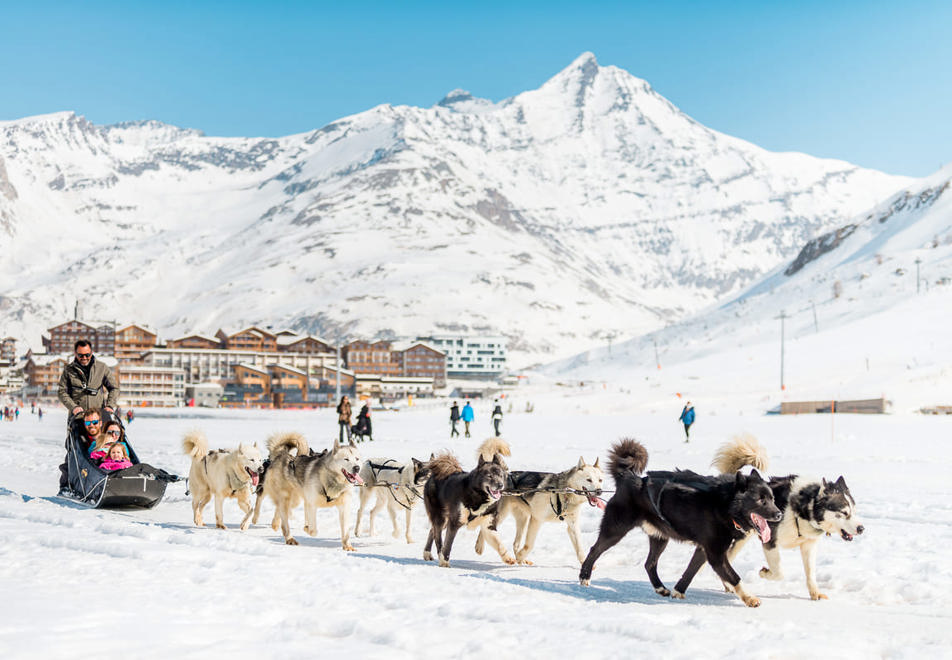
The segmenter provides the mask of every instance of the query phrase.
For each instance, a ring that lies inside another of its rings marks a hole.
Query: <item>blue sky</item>
[[[645,80],[684,111],[706,125],[776,151],[792,150],[841,159],[892,173],[924,177],[952,160],[952,2],[929,1],[725,2],[477,2],[177,2],[11,2],[0,0],[0,120],[71,109],[99,124],[150,118],[219,135],[274,136],[303,132],[382,103],[430,106],[457,86],[496,101],[539,86],[584,51],[593,51],[601,64],[618,66]]]

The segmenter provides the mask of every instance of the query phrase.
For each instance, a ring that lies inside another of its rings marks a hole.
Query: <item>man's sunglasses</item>
[[[92,356],[92,352],[84,353],[80,353],[76,353],[77,358],[88,358]]]
[[[85,426],[87,426],[96,425],[101,423],[101,420],[94,420],[92,421],[84,421]]]

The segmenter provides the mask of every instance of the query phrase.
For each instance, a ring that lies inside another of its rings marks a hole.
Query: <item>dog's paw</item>
[[[518,560],[518,564],[524,565],[531,566],[535,564],[530,560],[527,559],[523,557],[522,559]]]
[[[676,590],[672,592],[671,596],[676,599],[684,600],[685,598],[685,594]]]
[[[439,566],[442,567],[446,568],[450,567],[450,563],[448,559],[441,557],[439,561]]]
[[[502,557],[502,559],[507,565],[514,565],[517,563],[515,559],[511,556],[510,555],[506,555]]]
[[[352,545],[348,543],[341,544],[344,551],[355,551],[355,549]]]
[[[216,528],[219,529],[227,529],[227,528],[224,524],[219,522],[220,523],[216,523]]]
[[[299,545],[298,541],[292,537],[290,537],[286,539],[286,544],[289,545],[295,546]]]
[[[303,529],[309,536],[316,536],[317,532],[316,528],[312,528],[307,525],[305,525]]]
[[[580,585],[586,587],[590,586],[590,579],[585,578],[587,579],[580,579]]]
[[[406,538],[406,542],[409,544],[411,544],[415,542],[413,538],[412,537],[408,535]]]
[[[743,599],[744,604],[750,608],[759,607],[761,603],[760,599],[754,596],[750,595],[746,595]]]
[[[828,600],[828,596],[822,593],[818,592],[811,592],[811,600]]]
[[[393,530],[392,536],[394,539],[398,539],[400,537],[400,533],[399,530],[395,530],[394,532]]]
[[[424,551],[423,554],[423,559],[426,561],[432,561],[433,557],[430,551]]]
[[[668,597],[672,594],[671,593],[667,588],[663,587],[660,587],[655,589],[656,593],[664,597]]]
[[[779,570],[775,572],[767,567],[762,567],[759,572],[761,578],[775,581],[783,579],[783,574]]]

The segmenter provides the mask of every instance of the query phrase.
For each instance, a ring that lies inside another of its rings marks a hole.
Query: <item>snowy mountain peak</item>
[[[450,109],[454,111],[468,113],[485,111],[495,106],[491,100],[474,97],[470,92],[457,88],[449,93],[437,103],[437,106]]]
[[[516,363],[562,355],[602,341],[606,333],[636,334],[678,319],[740,291],[793,256],[809,239],[835,228],[906,183],[905,179],[799,154],[773,154],[695,123],[641,80],[586,53],[541,86],[496,104],[456,89],[433,108],[381,105],[306,133],[274,139],[211,137],[151,120],[99,127],[70,112],[0,124],[0,230],[14,239],[0,266],[0,301],[15,321],[0,330],[37,345],[40,333],[70,310],[77,290],[101,292],[89,302],[91,316],[131,318],[157,327],[164,337],[225,325],[273,324],[322,335],[401,336],[449,332],[506,335]]]

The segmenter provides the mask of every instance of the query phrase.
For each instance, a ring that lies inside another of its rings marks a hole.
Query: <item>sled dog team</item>
[[[342,548],[349,551],[351,496],[357,486],[360,498],[354,535],[361,536],[361,518],[373,498],[368,531],[373,536],[375,515],[387,508],[396,538],[400,537],[398,514],[405,512],[405,541],[412,543],[410,521],[416,502],[422,499],[430,525],[422,558],[448,568],[455,537],[462,527],[477,531],[475,551],[481,554],[487,541],[506,564],[531,564],[529,557],[542,523],[563,521],[581,567],[579,581],[588,586],[596,560],[637,526],[649,536],[649,548],[645,569],[657,594],[682,598],[695,575],[707,562],[726,587],[751,608],[760,605],[760,599],[748,592],[730,562],[752,536],[760,539],[767,563],[759,576],[774,580],[782,579],[779,548],[800,548],[810,599],[826,599],[815,581],[816,544],[823,535],[837,535],[847,542],[865,531],[855,510],[855,502],[842,476],[833,482],[794,475],[764,479],[759,472],[767,470],[767,452],[752,436],[740,436],[720,447],[712,463],[719,475],[702,475],[689,470],[647,471],[648,453],[644,446],[632,439],[623,439],[612,445],[607,466],[616,488],[608,503],[601,500],[603,475],[598,459],[590,465],[581,457],[576,465],[560,473],[509,470],[505,458],[511,454],[509,445],[499,437],[488,439],[479,447],[476,466],[468,472],[450,452],[402,463],[390,458],[362,459],[353,441],[315,453],[299,433],[279,433],[268,438],[266,461],[257,447],[241,444],[237,449],[210,451],[203,433],[192,430],[183,439],[183,449],[192,460],[188,483],[196,526],[203,526],[202,510],[213,497],[217,527],[224,529],[222,506],[225,498],[235,498],[245,515],[239,526],[243,531],[258,520],[263,499],[270,499],[276,505],[271,524],[291,546],[298,544],[290,532],[290,513],[303,503],[305,533],[317,535],[316,508],[337,507]],[[669,540],[692,543],[696,550],[672,592],[662,583],[656,566]],[[586,555],[580,542],[579,515],[585,503],[604,509],[597,539]],[[498,533],[498,524],[510,516],[515,519],[516,530],[511,553]]]

